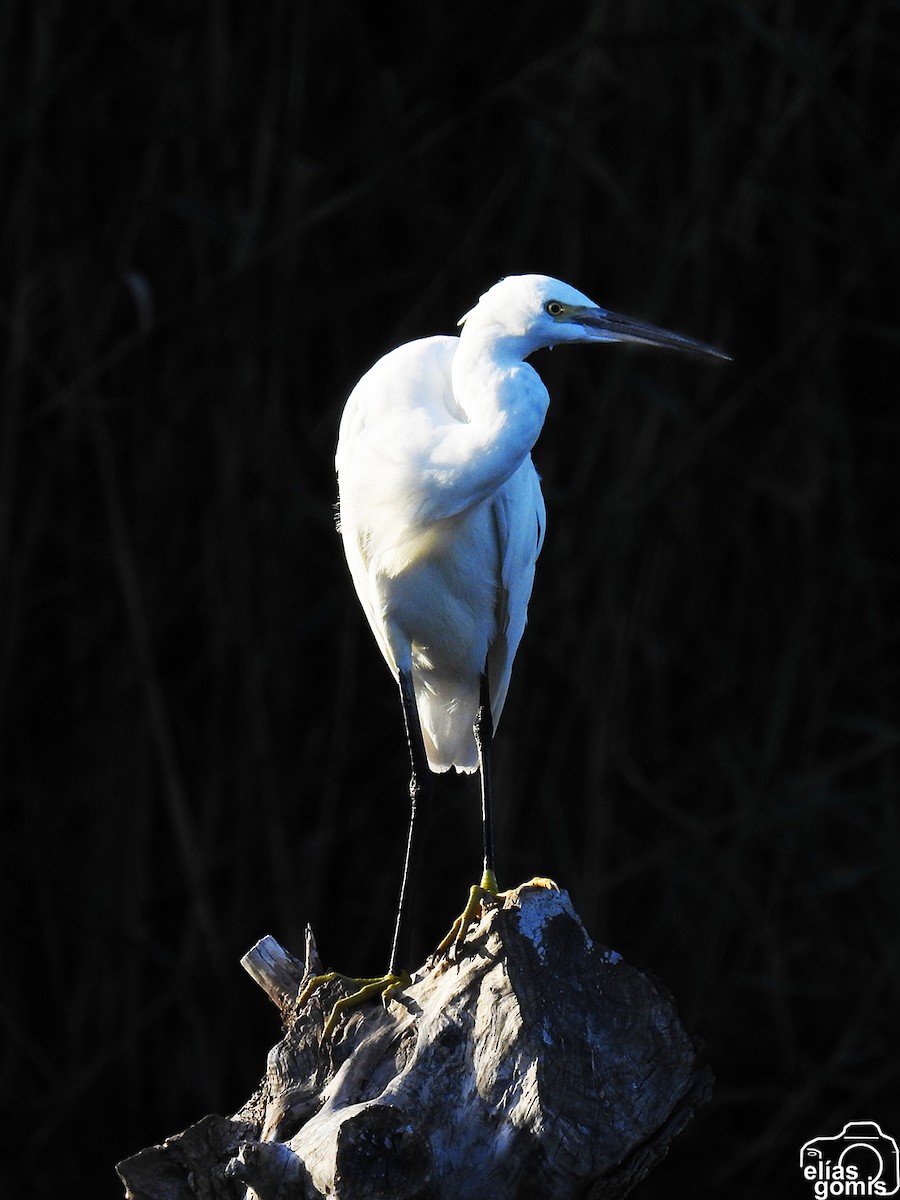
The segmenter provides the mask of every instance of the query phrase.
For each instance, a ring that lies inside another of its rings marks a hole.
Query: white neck
[[[457,460],[458,481],[473,498],[483,499],[505,483],[528,456],[541,431],[549,403],[549,396],[536,371],[522,359],[535,348],[524,338],[513,335],[494,325],[479,322],[464,326],[451,367],[453,394],[469,420],[456,431],[466,448]]]
[[[470,318],[462,330],[452,364],[452,384],[455,397],[472,422],[494,422],[503,415],[524,426],[535,424],[534,434],[528,445],[529,451],[540,432],[550,400],[539,375],[523,360],[537,348],[529,338],[511,333],[493,322],[475,321]],[[528,437],[528,433],[523,427],[523,436]]]

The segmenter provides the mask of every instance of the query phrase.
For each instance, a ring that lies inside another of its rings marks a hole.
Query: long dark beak
[[[730,355],[708,344],[686,336],[660,328],[648,323],[602,309],[586,311],[579,319],[585,325],[597,331],[598,340],[638,343],[676,351],[699,357],[731,362]]]

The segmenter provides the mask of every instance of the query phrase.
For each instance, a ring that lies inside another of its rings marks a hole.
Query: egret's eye
[[[550,300],[545,305],[545,311],[550,315],[556,317],[561,316],[564,312],[564,308],[563,304],[555,300]]]

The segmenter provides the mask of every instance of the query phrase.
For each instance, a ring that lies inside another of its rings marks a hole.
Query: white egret
[[[550,397],[537,372],[525,361],[535,350],[567,343],[636,342],[723,360],[729,356],[705,344],[605,310],[565,283],[542,275],[509,276],[490,288],[461,322],[461,335],[429,337],[402,345],[381,358],[355,385],[343,413],[336,456],[339,491],[339,526],[353,583],[380,650],[398,682],[411,760],[409,835],[389,969],[384,979],[361,981],[361,989],[338,1008],[406,982],[405,918],[413,864],[417,806],[434,772],[480,770],[484,856],[481,884],[456,927],[461,937],[482,892],[496,894],[491,816],[490,743],[506,697],[513,661],[525,627],[526,612],[544,532],[545,511],[538,477],[530,456],[545,419]]]

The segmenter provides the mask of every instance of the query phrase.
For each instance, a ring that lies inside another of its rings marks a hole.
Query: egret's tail
[[[451,687],[444,681],[438,686],[427,675],[414,672],[414,682],[416,699],[428,763],[433,772],[443,773],[452,767],[461,772],[471,773],[478,769],[477,752],[473,729],[479,701],[479,691],[477,683],[473,689],[470,685]]]

